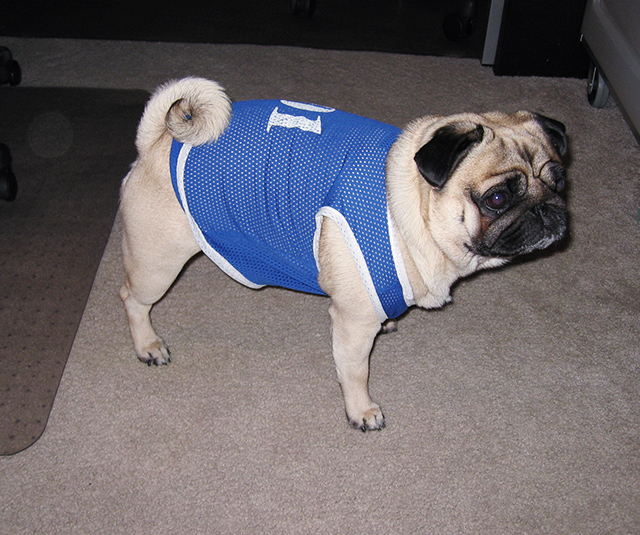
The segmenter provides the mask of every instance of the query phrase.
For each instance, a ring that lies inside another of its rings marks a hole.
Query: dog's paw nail
[[[154,366],[168,365],[171,361],[171,357],[162,355],[164,356],[157,357],[150,353],[146,354],[148,355],[138,357],[141,362],[145,364],[149,367]]]
[[[348,419],[349,425],[353,428],[361,431],[365,433],[369,431],[379,431],[385,428],[385,423],[384,418],[381,412],[377,412],[377,414],[373,415],[366,416],[361,419],[354,419],[350,418]]]

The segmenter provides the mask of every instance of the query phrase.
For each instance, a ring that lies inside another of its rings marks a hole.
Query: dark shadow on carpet
[[[136,126],[148,95],[145,91],[5,87],[0,90],[0,140],[9,146],[18,183],[18,196],[12,203],[0,202],[0,421],[0,455],[16,453],[32,445],[44,431],[59,383],[117,210],[119,185],[135,155],[134,142]]]

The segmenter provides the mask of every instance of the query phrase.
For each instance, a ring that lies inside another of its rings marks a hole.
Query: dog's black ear
[[[430,185],[437,189],[441,189],[470,150],[473,145],[482,141],[484,134],[484,128],[479,124],[472,131],[460,124],[451,124],[442,127],[436,131],[432,138],[414,155],[414,160],[421,174]]]
[[[567,151],[568,145],[565,125],[559,121],[536,113],[532,114],[540,125],[556,150],[561,157],[565,155]]]

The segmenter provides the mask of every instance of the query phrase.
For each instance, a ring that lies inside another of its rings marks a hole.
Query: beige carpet
[[[572,238],[568,246],[552,255],[473,277],[454,288],[454,304],[435,312],[412,310],[395,333],[379,338],[372,357],[372,394],[385,410],[388,426],[383,432],[364,434],[348,429],[330,355],[326,299],[275,289],[251,291],[227,278],[202,256],[195,260],[155,311],[154,322],[175,352],[169,367],[147,368],[135,359],[117,291],[121,281],[118,223],[113,230],[71,353],[46,431],[37,443],[22,453],[0,459],[0,533],[283,534],[426,534],[631,534],[640,532],[640,394],[639,263],[640,149],[615,105],[597,111],[587,106],[583,80],[496,77],[472,60],[244,46],[194,48],[175,46],[158,55],[137,57],[151,66],[146,83],[159,76],[158,68],[218,78],[235,98],[282,97],[321,103],[401,125],[414,115],[472,110],[530,108],[565,121],[571,137],[570,198]],[[163,48],[145,44],[142,54]],[[166,68],[173,52],[179,65]]]

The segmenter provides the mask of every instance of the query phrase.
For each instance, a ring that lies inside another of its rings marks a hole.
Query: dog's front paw
[[[154,365],[158,366],[163,365],[168,365],[171,361],[171,356],[170,351],[162,339],[158,337],[155,342],[149,344],[143,348],[137,349],[135,350],[139,360],[149,366]]]
[[[350,426],[363,432],[383,429],[385,426],[384,416],[379,406],[375,404],[372,407],[358,415],[348,415],[347,414]]]

